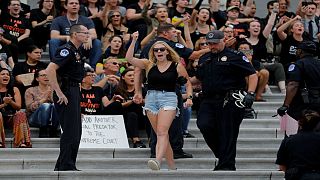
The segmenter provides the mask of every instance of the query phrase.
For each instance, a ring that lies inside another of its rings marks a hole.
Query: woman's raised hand
[[[133,33],[132,36],[133,40],[136,41],[138,39],[139,33],[138,31],[137,31]]]

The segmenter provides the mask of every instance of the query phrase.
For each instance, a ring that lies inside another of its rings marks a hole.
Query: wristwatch
[[[192,95],[191,95],[187,97],[187,99],[191,99],[192,101],[193,97]]]

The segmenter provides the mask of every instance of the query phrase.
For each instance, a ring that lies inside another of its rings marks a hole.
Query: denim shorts
[[[145,112],[148,111],[149,111],[154,114],[159,114],[157,113],[161,110],[159,109],[168,110],[177,110],[176,116],[180,115],[179,114],[179,110],[177,106],[178,105],[178,101],[177,96],[175,92],[170,92],[154,90],[148,90],[145,100],[145,105],[143,108],[144,110],[144,114],[146,114]]]

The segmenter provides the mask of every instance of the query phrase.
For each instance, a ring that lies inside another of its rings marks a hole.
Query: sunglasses
[[[120,17],[120,15],[112,15],[111,17],[113,18],[114,17]]]
[[[160,52],[163,52],[167,49],[165,48],[161,47],[163,48],[153,48],[154,53],[155,52],[159,52],[160,49]]]
[[[208,45],[208,43],[204,42],[206,43],[200,43],[199,45],[201,46]]]
[[[121,63],[113,62],[109,62],[114,65],[119,65],[120,67]]]

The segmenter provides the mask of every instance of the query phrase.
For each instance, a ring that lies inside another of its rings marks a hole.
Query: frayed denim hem
[[[166,106],[162,108],[160,108],[166,111],[167,110],[176,110],[176,116],[177,118],[180,114],[180,109],[178,107]],[[157,115],[159,113],[159,109],[158,111],[152,111],[150,108],[142,107],[143,109],[143,115],[146,115],[146,112],[149,111],[154,115]]]

